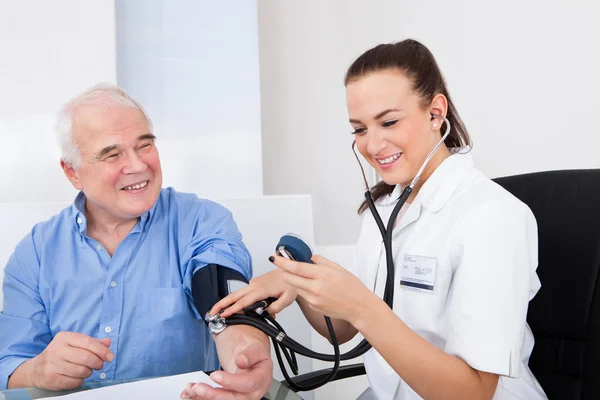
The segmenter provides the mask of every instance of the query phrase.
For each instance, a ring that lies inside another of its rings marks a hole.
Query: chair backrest
[[[600,259],[600,170],[565,170],[534,173],[500,178],[494,180],[529,206],[537,219],[539,242],[539,265],[537,271],[543,287],[530,303],[527,320],[535,336],[535,344],[529,363],[531,369],[550,399],[600,399],[600,288],[599,281]]]

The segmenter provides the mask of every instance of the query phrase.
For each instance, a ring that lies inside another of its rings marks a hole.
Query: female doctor
[[[279,268],[252,280],[249,286],[230,295],[215,305],[212,314],[226,308],[222,315],[226,317],[266,297],[279,298],[267,309],[273,316],[296,300],[310,324],[323,336],[329,337],[323,315],[330,316],[338,339],[342,344],[360,332],[373,347],[364,357],[370,387],[377,399],[545,399],[545,394],[528,368],[528,361],[533,345],[533,336],[526,322],[527,305],[541,286],[537,277],[537,232],[535,219],[529,208],[476,169],[468,151],[470,139],[448,93],[443,77],[431,52],[416,40],[406,40],[399,43],[380,45],[365,52],[350,66],[345,78],[348,110],[356,146],[361,154],[377,171],[383,180],[371,190],[382,220],[387,221],[402,189],[411,182],[450,124],[450,133],[433,155],[396,220],[392,242],[395,273],[393,310],[382,301],[386,275],[386,259],[381,237],[373,217],[364,203],[359,211],[364,217],[357,248],[357,262],[351,272],[320,256],[313,256],[314,264],[294,262],[278,256],[269,258]]]

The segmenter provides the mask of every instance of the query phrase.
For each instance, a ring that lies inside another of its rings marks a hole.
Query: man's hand
[[[9,382],[9,387],[18,387],[33,386],[54,391],[78,388],[83,384],[84,379],[92,376],[92,370],[100,370],[105,362],[113,361],[114,355],[109,349],[111,342],[109,338],[97,339],[76,332],[59,332],[42,353],[36,357],[24,363],[15,370]]]
[[[181,399],[208,400],[258,400],[267,392],[271,383],[273,366],[270,356],[270,351],[269,346],[260,342],[256,342],[251,344],[244,350],[237,354],[234,359],[237,370],[233,373],[222,371],[218,371],[211,374],[211,378],[216,382],[222,386],[222,388],[214,388],[202,383],[195,384],[189,383],[181,395]]]

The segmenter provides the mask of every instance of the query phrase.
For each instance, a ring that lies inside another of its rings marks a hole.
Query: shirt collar
[[[455,152],[445,159],[435,170],[432,174],[422,186],[414,201],[415,203],[419,203],[431,211],[436,212],[445,206],[459,185],[465,172],[474,166],[470,152],[466,152]],[[402,188],[399,184],[396,186],[391,194],[382,198],[378,203],[383,207],[395,205],[401,194]]]
[[[85,234],[87,227],[87,220],[85,214],[85,208],[86,198],[84,193],[81,190],[76,197],[71,207],[73,220],[80,234]],[[158,200],[149,211],[145,213],[141,216],[139,221],[132,230],[131,233],[135,232],[144,231],[150,220],[157,206]]]
[[[73,221],[78,230],[81,234],[85,233],[87,228],[87,221],[85,215],[85,201],[86,201],[84,193],[80,191],[76,197],[73,204],[71,208],[72,211]]]

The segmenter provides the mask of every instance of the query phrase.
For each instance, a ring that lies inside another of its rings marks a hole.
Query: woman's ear
[[[433,97],[431,103],[429,112],[432,116],[431,123],[431,130],[438,130],[442,126],[443,120],[439,118],[434,118],[434,116],[441,116],[445,117],[447,115],[447,111],[448,103],[446,97],[442,94],[438,94]]]

